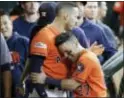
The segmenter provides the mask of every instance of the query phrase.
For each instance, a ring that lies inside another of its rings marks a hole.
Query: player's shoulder
[[[34,39],[41,39],[50,40],[52,38],[53,34],[51,30],[46,26],[46,27],[40,29],[38,33],[34,36]]]

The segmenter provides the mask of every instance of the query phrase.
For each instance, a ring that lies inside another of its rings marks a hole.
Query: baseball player
[[[69,2],[62,2],[64,3],[59,3],[56,9],[57,13],[56,12],[56,16],[53,22],[40,30],[36,35],[31,42],[30,51],[30,56],[29,63],[30,69],[29,67],[30,72],[36,72],[37,70],[37,74],[40,76],[42,74],[38,74],[40,71],[41,73],[41,67],[47,75],[48,77],[41,80],[44,80],[45,84],[48,84],[46,90],[48,97],[64,97],[66,96],[66,92],[62,90],[60,86],[61,86],[62,79],[66,79],[68,71],[66,66],[65,65],[62,60],[63,60],[60,54],[55,45],[55,37],[61,33],[59,32],[63,32],[69,29],[70,30],[74,27],[76,26],[76,22],[78,21],[79,12],[77,7],[75,3]],[[72,81],[72,85],[68,86],[71,88],[74,87],[75,89],[75,83],[77,86],[78,82],[77,84],[74,80],[70,80],[71,83]],[[32,77],[31,78],[33,83],[38,85],[41,81],[34,80],[36,79]],[[42,96],[46,95],[44,91],[43,90],[43,85],[42,88],[41,87],[40,92]],[[28,91],[27,93],[32,93],[32,91]],[[57,87],[58,90],[54,92],[54,91]],[[56,85],[52,87],[51,86],[51,85]],[[67,16],[66,17],[66,18],[63,17]],[[34,88],[33,90],[35,90]],[[74,13],[76,14],[73,14]]]
[[[5,38],[9,49],[11,53],[12,59],[11,69],[12,75],[12,79],[14,91],[13,92],[13,96],[16,96],[16,87],[19,83],[20,79],[20,77],[22,73],[25,63],[28,53],[28,46],[29,40],[26,38],[21,36],[17,33],[12,31],[13,29],[12,23],[9,16],[5,13],[4,13],[0,15],[1,19],[1,31],[3,34]]]
[[[104,79],[104,75],[99,61],[97,58],[97,56],[93,53],[92,52],[85,49],[81,46],[75,36],[70,33],[62,33],[56,37],[55,43],[61,53],[63,53],[65,57],[71,60],[74,64],[72,67],[72,78],[79,82],[80,84],[80,86],[76,88],[73,92],[74,92],[74,97],[106,97],[106,88]],[[75,50],[74,48],[75,46]]]

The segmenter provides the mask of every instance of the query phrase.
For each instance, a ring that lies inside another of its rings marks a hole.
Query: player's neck
[[[30,23],[32,23],[36,22],[39,18],[39,14],[37,13],[33,13],[35,14],[24,14],[25,18],[26,21]]]
[[[66,31],[64,27],[64,23],[57,18],[55,18],[55,19],[51,25],[53,25],[57,30],[58,31],[61,33]]]

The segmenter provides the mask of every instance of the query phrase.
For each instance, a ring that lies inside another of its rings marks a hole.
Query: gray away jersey
[[[0,33],[0,66],[7,63],[11,63],[12,59],[7,45],[5,40],[1,32]]]

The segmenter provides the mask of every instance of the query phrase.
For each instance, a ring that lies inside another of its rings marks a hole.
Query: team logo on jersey
[[[42,48],[46,49],[47,47],[47,45],[45,43],[41,42],[37,42],[36,44],[35,42],[35,47],[38,48]]]
[[[58,64],[61,60],[61,58],[60,57],[56,57],[56,61]]]
[[[84,65],[83,64],[79,62],[78,64],[77,62],[77,69],[75,69],[79,72],[82,72],[84,69]]]

